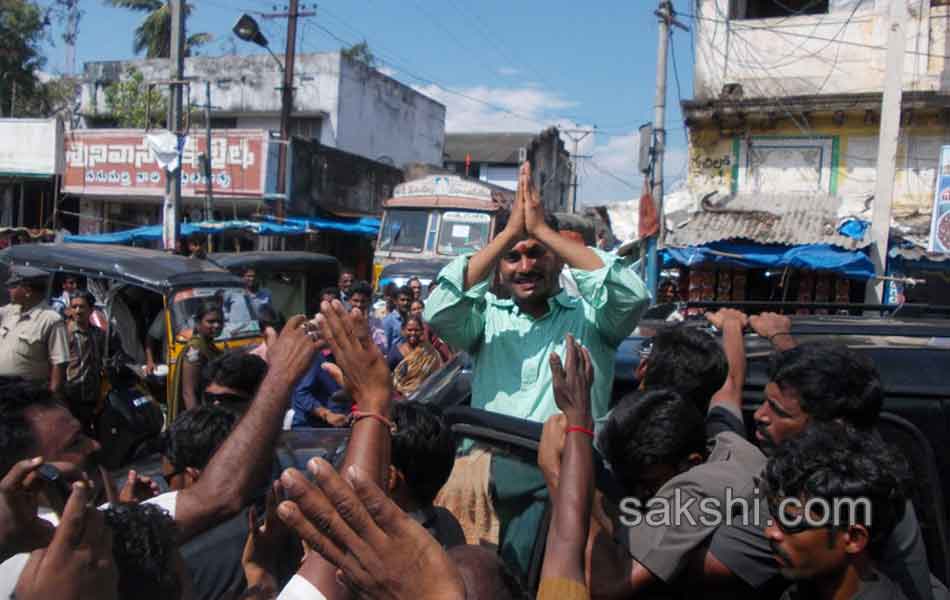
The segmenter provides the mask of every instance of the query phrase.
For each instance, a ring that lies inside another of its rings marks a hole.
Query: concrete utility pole
[[[652,173],[653,179],[652,196],[656,206],[659,223],[659,231],[656,239],[649,240],[647,279],[647,285],[655,299],[659,280],[660,268],[657,248],[662,244],[664,234],[663,200],[664,196],[664,161],[666,138],[665,121],[666,117],[667,69],[669,42],[671,35],[671,24],[688,32],[686,26],[675,20],[672,3],[668,0],[661,0],[655,14],[659,19],[655,104],[653,130],[654,134],[653,165]]]
[[[870,304],[884,303],[884,280],[879,278],[886,275],[887,254],[896,167],[896,158],[899,140],[905,42],[906,0],[892,0],[890,3],[887,57],[880,123],[877,162],[877,173],[872,211],[871,238],[871,256],[877,278],[868,281],[866,292],[866,302]]]
[[[206,95],[204,110],[206,130],[206,150],[204,160],[204,169],[207,180],[205,206],[205,221],[213,221],[213,188],[212,165],[212,145],[211,122],[211,81],[205,81],[205,97]],[[210,236],[209,238],[209,247],[210,245]]]
[[[296,35],[297,21],[299,17],[315,16],[316,12],[299,12],[299,0],[289,0],[288,13],[274,13],[263,15],[264,18],[286,17],[288,19],[286,48],[285,52],[282,89],[280,130],[281,144],[279,155],[277,191],[284,196],[277,202],[276,215],[279,220],[285,216],[286,202],[289,198],[290,191],[287,184],[288,161],[290,138],[290,119],[293,108]]]
[[[170,61],[171,66],[170,99],[168,117],[168,129],[177,136],[182,133],[182,83],[184,68],[185,40],[185,17],[183,0],[169,0],[172,25],[171,38]],[[181,165],[179,160],[178,168],[166,174],[166,191],[163,206],[163,246],[166,251],[176,250],[180,234],[181,206]]]
[[[577,197],[579,180],[578,179],[578,160],[581,158],[590,158],[590,156],[582,156],[578,154],[579,142],[595,131],[592,129],[567,129],[562,131],[572,140],[574,145],[573,152],[571,156],[572,162],[572,184],[571,213],[577,213]]]

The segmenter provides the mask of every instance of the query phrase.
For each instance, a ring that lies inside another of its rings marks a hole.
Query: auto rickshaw
[[[235,253],[214,253],[209,255],[209,259],[239,277],[248,269],[254,269],[260,287],[268,289],[271,294],[271,305],[277,314],[287,318],[296,314],[314,315],[319,311],[320,291],[325,288],[337,286],[340,270],[339,260],[331,256],[312,252],[294,251],[254,251]]]
[[[225,324],[215,343],[221,350],[259,344],[262,340],[257,316],[241,279],[214,263],[141,248],[84,244],[30,244],[14,246],[0,252],[0,263],[35,267],[51,272],[51,284],[68,274],[80,276],[105,312],[108,344],[114,340],[121,348],[107,347],[104,356],[113,358],[107,365],[97,412],[109,422],[99,424],[100,442],[103,446],[103,462],[111,468],[123,464],[135,456],[137,449],[159,434],[164,424],[172,422],[182,408],[177,405],[173,387],[163,383],[176,381],[176,365],[192,334],[194,312],[203,301],[212,300],[221,303]],[[145,374],[145,349],[149,329],[160,331],[164,340],[160,365],[153,376]],[[155,398],[150,389],[164,391],[164,397]],[[149,404],[161,409],[156,421]]]

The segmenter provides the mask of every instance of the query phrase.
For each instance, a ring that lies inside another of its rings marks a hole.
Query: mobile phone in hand
[[[72,490],[72,486],[64,477],[60,470],[54,466],[49,464],[43,464],[37,469],[37,473],[45,484],[45,494],[53,509],[57,515],[62,516],[65,507]]]

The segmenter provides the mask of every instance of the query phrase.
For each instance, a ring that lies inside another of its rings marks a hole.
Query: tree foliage
[[[164,126],[168,109],[168,99],[157,88],[147,88],[143,74],[133,67],[128,69],[125,78],[107,87],[105,91],[106,97],[106,103],[118,127],[142,129],[146,127],[149,114],[152,126]]]
[[[39,6],[33,2],[22,0],[0,0],[0,116],[20,115],[19,104],[26,105],[35,93],[39,83],[36,78],[36,74],[46,62],[40,50],[47,23]]]
[[[133,53],[138,54],[145,52],[147,58],[169,58],[171,53],[171,32],[172,28],[170,8],[167,3],[161,0],[106,0],[107,5],[148,13],[142,23],[135,29],[133,41]],[[185,46],[186,57],[194,54],[197,49],[213,40],[212,33],[197,33],[188,37]],[[192,10],[192,4],[184,3],[186,21]]]
[[[354,44],[347,48],[341,48],[341,55],[349,59],[364,63],[368,66],[375,68],[377,65],[377,60],[375,55],[369,47],[368,42],[364,41]]]

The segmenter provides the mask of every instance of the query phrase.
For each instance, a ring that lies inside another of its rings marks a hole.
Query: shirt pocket
[[[43,345],[41,336],[35,332],[32,331],[28,332],[21,332],[17,334],[16,349],[16,353],[22,357],[29,360],[38,359],[42,357]]]

